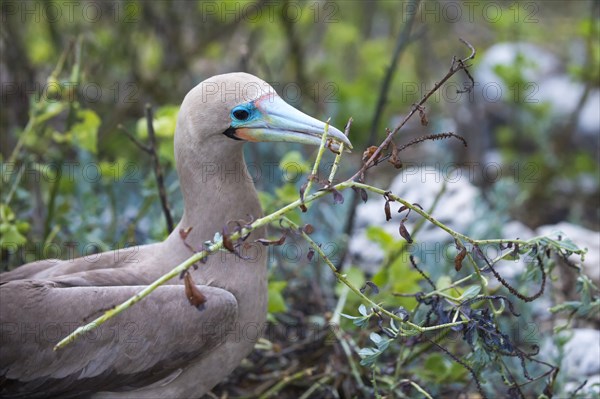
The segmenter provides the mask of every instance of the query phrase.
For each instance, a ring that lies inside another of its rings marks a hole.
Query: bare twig
[[[388,147],[393,138],[409,120],[427,101],[441,86],[460,70],[465,70],[468,66],[466,63],[474,58],[476,54],[476,51],[472,45],[461,38],[460,41],[466,45],[471,50],[471,54],[467,57],[463,59],[457,59],[454,56],[449,72],[438,82],[436,82],[432,89],[424,95],[418,103],[414,105],[412,109],[399,125],[392,131],[378,147],[376,151],[371,156],[355,174],[350,178],[353,180],[364,175],[365,171],[374,165],[375,160],[379,157],[383,149]]]
[[[157,183],[158,190],[162,208],[166,220],[168,231],[169,233],[173,231],[174,225],[173,220],[169,206],[164,182],[163,173],[159,158],[157,152],[156,138],[153,126],[153,116],[151,104],[146,104],[146,115],[148,131],[148,135],[150,140],[150,153],[152,158],[154,171]]]
[[[120,130],[127,136],[129,140],[141,150],[149,154],[151,153],[151,149],[136,138],[135,135],[130,132],[126,127],[121,124],[120,124],[116,127]]]
[[[387,97],[396,71],[398,62],[411,40],[411,30],[420,4],[420,0],[412,0],[406,7],[407,12],[406,21],[400,34],[397,39],[394,51],[381,86],[373,120],[372,123],[369,138],[367,142],[367,146],[374,145],[377,138],[377,133],[381,117],[387,101]]]
[[[412,0],[407,9],[408,13],[406,22],[397,40],[395,48],[388,68],[380,89],[378,101],[375,110],[367,146],[374,145],[376,141],[377,131],[384,108],[387,101],[387,97],[397,66],[398,62],[411,40],[411,32],[415,17],[420,4],[420,0]],[[360,200],[359,195],[354,195],[351,200],[344,230],[345,235],[349,236],[352,231],[354,222],[356,215],[356,209]],[[348,254],[346,250],[346,255],[341,257],[338,265],[338,269],[342,268]]]
[[[300,371],[290,376],[284,376],[281,380],[265,393],[258,398],[262,399],[266,399],[274,396],[283,388],[291,382],[299,380],[304,377],[308,377],[312,376],[317,367],[311,367]]]
[[[147,104],[145,110],[147,123],[147,127],[150,145],[146,145],[139,140],[121,124],[117,126],[129,139],[134,145],[151,157],[157,185],[161,206],[166,220],[168,232],[173,232],[174,224],[167,197],[164,181],[163,172],[157,152],[157,146],[155,132],[153,126],[153,116],[151,104]]]

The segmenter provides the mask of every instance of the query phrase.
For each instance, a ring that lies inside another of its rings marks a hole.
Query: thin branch
[[[367,303],[376,311],[384,314],[390,318],[419,332],[423,332],[437,330],[460,325],[465,324],[466,321],[442,324],[430,327],[423,327],[406,320],[394,313],[389,311],[373,301],[363,293],[348,279],[346,274],[342,274],[338,272],[335,266],[327,256],[319,245],[307,234],[303,231],[300,233],[303,237],[319,255],[331,270],[339,281],[343,282],[347,286],[366,303]],[[284,217],[283,219],[292,227],[297,230],[299,226],[290,220]],[[401,333],[404,335],[415,335],[409,330],[403,330],[401,326]]]
[[[287,385],[294,381],[299,380],[304,377],[309,377],[313,374],[317,367],[315,366],[300,371],[290,376],[286,376],[282,378],[279,382],[266,392],[258,398],[261,399],[266,399],[274,396],[283,388]]]
[[[328,185],[331,185],[333,182],[338,168],[341,161],[342,155],[344,151],[344,145],[345,144],[341,143],[338,151],[339,151],[335,158],[334,162],[332,166],[330,174],[328,178]],[[349,118],[344,130],[344,134],[348,137],[353,120],[353,118]]]
[[[424,95],[422,99],[418,103],[414,105],[412,109],[399,125],[394,129],[378,147],[371,156],[364,164],[359,171],[352,176],[351,180],[353,180],[364,175],[365,171],[371,167],[379,156],[383,149],[388,147],[393,138],[409,120],[427,101],[443,84],[459,71],[467,68],[466,62],[471,60],[476,56],[476,51],[472,45],[461,38],[460,41],[466,45],[471,50],[471,54],[466,58],[457,60],[455,57],[453,60],[450,69],[446,75],[438,82],[436,82],[432,89]]]
[[[169,234],[174,228],[174,224],[168,201],[164,181],[162,168],[160,162],[157,152],[157,147],[156,138],[153,126],[153,116],[151,104],[146,104],[146,114],[148,134],[150,141],[150,154],[152,158],[154,171],[163,213],[165,217]]]
[[[402,30],[397,39],[393,54],[380,88],[378,100],[376,105],[375,112],[371,127],[369,138],[367,142],[367,146],[374,145],[376,141],[378,128],[387,102],[388,95],[397,67],[399,61],[403,53],[411,41],[411,31],[420,4],[420,0],[412,0],[406,7],[407,12],[406,19]]]
[[[151,153],[151,149],[136,138],[135,135],[130,132],[126,127],[121,124],[117,124],[117,129],[121,130],[127,136],[129,140],[141,150],[149,154]]]
[[[433,397],[423,388],[415,382],[411,380],[407,379],[404,379],[399,382],[400,384],[404,383],[408,383],[427,399],[433,399]]]
[[[321,138],[321,141],[314,164],[310,175],[307,182],[305,189],[301,195],[301,200],[304,196],[304,194],[309,194],[313,184],[313,180],[317,178],[319,166],[326,146],[329,127],[330,119],[328,119],[325,125],[324,132]],[[341,149],[343,149],[343,144],[341,144]]]
[[[333,315],[331,319],[331,322],[333,326],[333,331],[350,365],[351,372],[360,390],[364,393],[366,393],[366,388],[363,382],[353,357],[351,349],[346,338],[342,332],[338,327],[340,326],[340,317],[346,302],[350,288],[347,286],[343,286]]]

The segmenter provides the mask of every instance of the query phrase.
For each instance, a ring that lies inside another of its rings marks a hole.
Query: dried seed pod
[[[399,152],[398,148],[397,147],[393,141],[390,142],[390,143],[392,147],[392,151],[390,157],[391,158],[387,161],[389,162],[397,169],[401,169],[403,165],[398,156]]]
[[[280,239],[276,240],[269,240],[261,238],[255,241],[265,246],[273,245],[274,246],[278,246],[282,245],[285,241],[286,237],[285,233],[284,235],[282,235]]]
[[[359,190],[361,198],[364,203],[366,203],[368,199],[368,197],[367,193],[365,189],[360,188]]]
[[[363,202],[366,203],[368,199],[368,196],[366,190],[362,188],[352,187],[353,191],[355,191],[360,197]]]
[[[207,301],[206,297],[202,294],[195,284],[190,273],[185,273],[184,281],[185,293],[186,297],[191,305],[195,306],[197,308],[201,309],[202,305]]]
[[[226,234],[226,230],[224,229],[223,228],[222,233],[223,247],[229,251],[230,252],[235,252],[235,250],[233,242],[231,239],[230,235]]]
[[[380,292],[378,286],[374,283],[371,281],[366,281],[365,286],[363,286],[360,290],[361,293],[364,293],[367,289],[367,287],[369,287],[372,293],[376,295],[377,294]]]
[[[344,198],[342,194],[338,191],[332,188],[331,190],[333,194],[334,204],[343,204],[344,202]]]
[[[461,270],[462,266],[462,262],[466,256],[467,255],[467,251],[465,247],[463,246],[460,250],[460,251],[456,256],[454,260],[455,269],[457,272]]]
[[[424,107],[419,107],[419,112],[421,124],[423,126],[427,126],[428,124],[428,120],[426,114],[424,110]]]
[[[185,229],[180,229],[179,232],[180,237],[184,240],[185,240],[191,231],[192,231],[193,227],[189,227]]]
[[[399,227],[399,232],[402,237],[410,244],[414,242],[413,241],[407,229],[404,224],[405,220],[402,220]]]
[[[362,157],[363,163],[365,163],[371,158],[378,148],[377,146],[369,146],[363,153]],[[377,156],[373,161],[373,162],[377,162],[381,156],[382,155],[381,151]]]
[[[418,203],[413,203],[412,205],[417,207],[422,210],[423,210],[423,207]]]
[[[389,200],[386,200],[384,207],[385,214],[386,218],[386,222],[387,221],[391,220],[391,214]]]

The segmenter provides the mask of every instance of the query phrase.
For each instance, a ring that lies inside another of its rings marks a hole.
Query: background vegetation
[[[362,150],[380,141],[447,70],[452,56],[468,52],[457,38],[464,37],[479,50],[471,71],[477,70],[484,50],[500,42],[530,42],[558,56],[561,73],[584,85],[586,96],[599,86],[598,2],[422,2],[413,18],[409,17],[417,1],[323,1],[75,2],[3,2],[1,35],[2,101],[1,119],[2,192],[0,207],[1,259],[4,270],[41,258],[77,256],[164,239],[168,231],[160,205],[151,157],[141,151],[128,136],[148,142],[144,105],[153,105],[158,154],[165,173],[167,193],[176,222],[183,211],[174,166],[172,139],[179,103],[191,87],[214,74],[244,70],[271,82],[284,99],[308,113],[343,127],[351,115],[354,120],[350,137],[357,151],[346,158],[338,175],[348,176],[360,167]],[[418,384],[434,396],[479,392],[472,375],[478,375],[488,395],[520,394],[513,388],[528,378],[525,371],[519,379],[505,372],[524,363],[523,355],[504,357],[497,351],[509,351],[527,342],[527,330],[502,347],[503,335],[482,335],[479,342],[462,330],[454,340],[434,336],[388,340],[373,316],[356,295],[336,285],[319,258],[309,261],[307,245],[298,240],[301,256],[289,254],[290,246],[272,249],[269,315],[273,324],[267,339],[242,368],[214,392],[249,396],[270,393],[289,396],[342,397],[381,395],[419,397]],[[489,217],[479,219],[471,231],[498,232],[509,216],[533,228],[565,220],[599,230],[597,136],[591,146],[578,142],[573,114],[558,117],[548,103],[530,101],[538,75],[529,76],[526,58],[494,70],[505,89],[502,102],[492,103],[474,93],[459,98],[442,90],[427,103],[428,126],[407,125],[398,138],[400,144],[425,133],[453,131],[468,138],[469,148],[449,141],[422,144],[402,152],[403,163],[423,165],[485,163],[490,153],[507,170],[512,165],[535,165],[534,179],[510,177],[492,181],[478,174],[471,180],[486,194]],[[439,299],[391,296],[392,292],[408,294],[441,290],[469,274],[453,274],[453,255],[439,264],[425,266],[434,288],[409,260],[404,239],[374,227],[367,234],[383,248],[387,259],[374,277],[344,260],[356,200],[348,193],[344,204],[321,203],[306,214],[290,215],[291,221],[315,224],[314,239],[332,250],[327,254],[359,288],[368,280],[384,291],[376,301],[406,309],[413,321],[423,321],[433,313],[439,325],[451,312]],[[274,167],[255,180],[266,212],[297,199],[315,149],[263,143],[247,147],[247,162]],[[505,309],[491,319],[488,302],[475,304],[470,317],[501,331],[523,319],[536,324],[535,341],[554,338],[559,352],[544,360],[560,365],[565,336],[553,333],[552,327],[565,325],[561,318],[542,326],[529,305],[510,298],[521,318]],[[597,327],[597,290],[592,281],[576,272],[563,300],[572,300],[570,308],[555,308],[570,313],[574,322]],[[369,182],[384,188],[399,171],[384,165],[367,177]],[[481,294],[476,285],[463,285],[451,293],[455,305]],[[550,394],[547,377],[522,386],[525,395]],[[513,283],[520,290],[529,280],[544,281],[534,257],[524,277]],[[341,324],[337,333],[326,327],[339,304],[336,322]],[[551,389],[561,392],[567,379],[560,373]],[[463,88],[465,75],[457,75],[450,83]],[[500,372],[485,369],[489,361],[503,365]],[[293,378],[281,386],[274,384],[285,376]],[[497,288],[492,294],[510,294],[505,288]],[[339,319],[341,311],[358,319]],[[550,275],[555,265],[551,262],[544,270]],[[563,185],[564,180],[583,183]]]

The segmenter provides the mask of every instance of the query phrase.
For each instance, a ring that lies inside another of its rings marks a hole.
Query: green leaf
[[[379,226],[369,226],[366,230],[366,236],[369,240],[374,242],[380,245],[384,251],[389,250],[393,245],[396,240],[392,235]]]
[[[15,244],[17,247],[21,246],[27,242],[26,237],[21,234],[17,226],[13,224],[5,223],[0,223],[0,233],[1,231],[0,240],[0,248],[5,249],[11,248],[15,250]]]
[[[291,183],[286,183],[281,187],[275,188],[275,192],[277,199],[284,203],[289,203],[295,201],[299,198],[299,192],[295,185]]]
[[[364,304],[361,304],[358,309],[359,313],[363,316],[367,316],[368,314],[367,310]]]
[[[437,382],[441,382],[445,380],[449,371],[447,361],[442,355],[437,353],[433,353],[427,357],[424,363],[423,369],[423,373],[426,378]]]
[[[287,311],[287,305],[282,295],[282,291],[286,288],[288,282],[284,281],[271,281],[268,285],[268,313],[278,313]]]
[[[478,285],[472,285],[468,287],[467,287],[459,298],[456,299],[462,300],[466,300],[474,297],[480,293],[481,287]]]
[[[436,284],[437,289],[440,290],[444,289],[448,287],[452,284],[452,280],[449,276],[445,275],[443,275],[439,277],[435,284]]]
[[[369,336],[370,340],[378,346],[379,346],[380,342],[382,341],[382,337],[378,334],[374,332],[371,332]]]
[[[284,174],[284,179],[287,181],[297,181],[300,175],[309,173],[312,169],[309,163],[303,158],[302,154],[298,151],[291,151],[286,153],[279,163],[279,168]]]
[[[364,286],[366,280],[364,275],[364,271],[355,266],[352,266],[345,271],[346,278],[356,287],[360,287]],[[343,288],[343,284],[339,283],[341,284],[336,284],[335,290],[338,297],[340,296]],[[352,291],[349,295],[349,299],[359,299]],[[356,303],[355,301],[354,304],[351,303],[347,304],[355,309]]]
[[[177,116],[179,111],[179,106],[173,105],[166,105],[159,108],[154,112],[153,119],[153,126],[156,137],[159,138],[172,139],[174,135],[177,120]],[[147,119],[144,117],[137,120],[136,131],[138,138],[144,140],[148,138]]]
[[[549,311],[552,313],[556,313],[566,311],[571,312],[576,311],[580,306],[581,308],[582,304],[580,301],[566,301],[550,308],[549,307]]]
[[[94,111],[87,109],[77,111],[77,117],[81,121],[75,124],[74,124],[67,134],[71,134],[76,139],[76,143],[82,148],[94,154],[97,154],[97,134],[101,121],[98,115]]]

